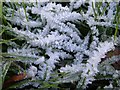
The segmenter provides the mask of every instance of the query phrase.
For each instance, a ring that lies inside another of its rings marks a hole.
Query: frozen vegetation
[[[58,88],[54,85],[65,83],[73,83],[77,82],[76,84],[76,88],[86,89],[88,84],[92,84],[93,81],[98,80],[104,79],[111,80],[110,85],[103,88],[112,87],[120,87],[120,71],[115,69],[111,64],[119,60],[120,55],[110,57],[103,61],[101,59],[106,58],[106,54],[110,51],[114,51],[117,45],[119,47],[119,38],[120,24],[119,26],[120,20],[120,12],[120,7],[118,2],[92,2],[92,0],[70,0],[70,2],[63,2],[65,3],[57,2],[51,2],[48,0],[41,2],[37,0],[39,2],[31,2],[28,0],[25,2],[15,2],[17,3],[9,2],[3,2],[3,11],[4,19],[8,22],[7,25],[3,23],[2,27],[6,29],[6,33],[10,35],[16,39],[14,40],[10,40],[7,44],[7,48],[6,52],[9,57],[16,58],[11,63],[18,61],[28,66],[21,72],[25,71],[27,75],[25,76],[31,80],[24,83],[22,83],[20,87],[15,88],[23,88],[27,86],[31,85],[36,88]],[[43,82],[48,82],[48,87],[43,84]],[[4,59],[1,63],[5,63]],[[7,62],[10,62],[8,59]],[[17,38],[17,43],[16,41]],[[24,61],[23,59],[24,56]]]

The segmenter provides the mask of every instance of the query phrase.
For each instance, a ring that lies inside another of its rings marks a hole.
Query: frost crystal
[[[62,6],[62,4],[58,4],[51,2],[47,2],[50,0],[46,0],[46,2],[39,2],[39,0],[36,0],[40,3],[30,3],[28,2],[32,0],[27,0],[26,5],[27,5],[25,9],[21,6],[19,9],[17,6],[14,12],[14,17],[10,11],[11,9],[8,8],[6,18],[13,25],[13,29],[9,31],[14,33],[16,37],[20,39],[20,40],[24,40],[22,44],[15,47],[13,46],[8,48],[8,53],[18,55],[24,57],[24,56],[28,57],[26,61],[27,61],[27,64],[33,64],[27,71],[27,76],[32,78],[36,77],[40,80],[49,80],[53,77],[52,74],[59,71],[61,73],[67,73],[68,75],[58,80],[58,82],[69,82],[78,81],[78,88],[80,87],[84,88],[95,79],[95,77],[99,72],[98,66],[101,62],[101,58],[105,58],[107,52],[113,50],[114,50],[114,46],[115,44],[109,35],[109,39],[106,39],[100,40],[102,36],[106,29],[104,27],[108,28],[106,27],[114,26],[113,23],[115,14],[115,9],[116,3],[111,2],[109,7],[105,9],[109,10],[108,11],[106,15],[105,13],[101,14],[95,15],[95,12],[97,12],[96,5],[94,1],[92,4],[91,0],[88,1],[88,6],[84,6],[86,5],[86,1],[84,0],[74,0],[76,1],[70,0],[69,6]],[[82,10],[79,12],[81,13],[74,11],[80,8],[82,6],[83,6],[87,7],[86,11]],[[103,9],[105,3],[100,6],[100,13]],[[117,77],[117,74],[114,74],[114,77]],[[39,85],[34,83],[33,85],[37,86]],[[74,74],[76,77],[71,78]],[[19,1],[18,5],[21,4]],[[56,77],[58,76],[56,73]],[[108,40],[110,39],[111,41]]]

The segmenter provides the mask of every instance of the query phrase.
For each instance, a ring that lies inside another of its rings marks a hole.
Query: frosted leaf
[[[34,78],[37,73],[37,68],[34,66],[30,66],[30,67],[27,71],[27,78]]]
[[[8,48],[8,53],[23,56],[30,57],[34,58],[34,61],[31,61],[31,59],[27,59],[27,63],[30,64],[34,64],[38,67],[32,66],[27,70],[28,77],[34,78],[32,77],[34,77],[41,80],[49,80],[52,78],[52,74],[56,72],[55,71],[59,70],[59,71],[64,73],[68,73],[68,76],[63,77],[63,81],[61,79],[61,82],[70,82],[78,81],[78,83],[77,87],[79,87],[83,84],[82,88],[84,88],[95,79],[96,75],[101,72],[101,73],[105,75],[109,74],[113,74],[115,78],[116,77],[117,77],[118,72],[113,72],[114,69],[108,65],[107,67],[102,67],[107,71],[102,73],[100,69],[99,70],[99,65],[101,61],[102,60],[100,59],[105,57],[107,52],[115,49],[114,48],[115,43],[113,39],[110,41],[106,39],[105,41],[101,41],[99,37],[100,33],[99,26],[101,27],[105,27],[105,29],[108,27],[114,26],[113,23],[114,18],[115,14],[115,9],[114,7],[118,4],[110,2],[110,7],[106,8],[108,12],[104,13],[102,14],[104,15],[99,15],[99,13],[96,17],[94,13],[93,7],[95,8],[95,12],[97,12],[95,1],[92,8],[92,0],[88,0],[88,6],[86,6],[86,1],[84,0],[70,0],[70,2],[68,6],[62,6],[62,4],[57,4],[54,2],[47,2],[50,0],[47,0],[44,2],[37,0],[40,3],[31,2],[30,4],[30,0],[27,0],[25,4],[27,4],[26,11],[24,9],[22,4],[20,8],[16,7],[13,17],[12,14],[13,9],[11,8],[6,9],[7,13],[6,17],[4,18],[6,19],[12,24],[13,30],[11,30],[12,33],[13,31],[20,40],[24,40],[24,43],[18,47],[12,46]],[[84,10],[77,11],[75,10],[82,6],[81,5],[88,7],[87,8],[84,12]],[[100,7],[100,11],[104,11],[103,10],[106,5],[107,4],[102,3]],[[37,86],[39,85],[34,85],[37,83],[30,83],[33,85]],[[82,35],[83,31],[85,31],[85,35]],[[88,32],[86,33],[85,29],[88,29]],[[19,28],[14,28],[14,26],[18,27]],[[18,4],[21,5],[20,1]],[[119,40],[116,41],[119,42]],[[12,42],[11,45],[13,44]]]
[[[44,62],[46,60],[44,59],[46,58],[42,57],[40,58],[33,63],[36,64],[36,65]]]

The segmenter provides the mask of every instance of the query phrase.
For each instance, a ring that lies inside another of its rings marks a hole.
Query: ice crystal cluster
[[[106,13],[102,13],[102,12],[107,4],[103,2],[99,9],[102,14],[100,14],[96,15],[95,11],[96,13],[95,3],[90,0],[87,1],[87,6],[85,0],[74,0],[76,1],[70,0],[69,5],[63,6],[59,3],[53,2],[49,2],[49,0],[45,1],[47,2],[41,2],[33,3],[35,2],[28,3],[30,2],[25,2],[25,8],[22,4],[22,2],[19,2],[15,9],[9,8],[5,8],[7,9],[6,18],[12,25],[12,29],[9,31],[13,32],[16,37],[20,39],[24,39],[25,40],[23,44],[21,45],[16,45],[14,42],[14,46],[8,48],[8,53],[18,55],[30,57],[34,58],[35,60],[28,59],[28,60],[24,62],[31,65],[31,66],[28,70],[28,76],[33,77],[34,77],[34,79],[44,80],[48,81],[51,77],[53,79],[52,74],[55,74],[57,70],[61,73],[67,73],[67,76],[62,77],[64,78],[60,78],[55,82],[67,83],[65,82],[70,82],[79,81],[78,85],[78,89],[80,87],[84,88],[90,83],[95,80],[96,75],[101,71],[97,68],[101,61],[101,58],[105,58],[106,53],[109,51],[114,50],[114,45],[116,44],[113,39],[112,35],[104,39],[103,39],[99,37],[101,34],[100,30],[104,32],[103,28],[99,28],[99,26],[104,27],[112,27],[116,26],[113,24],[115,16],[117,3],[115,2],[108,2],[110,3],[108,7],[106,9],[109,11]],[[76,10],[82,6],[86,6],[88,10],[82,10],[78,12]],[[81,23],[85,23],[85,27],[89,27],[87,28],[82,28]],[[106,36],[103,32],[102,34],[104,34],[102,37]],[[76,77],[72,77],[72,75],[76,75]],[[9,7],[9,3],[5,3],[8,5]],[[14,10],[14,14],[13,16],[13,12]]]

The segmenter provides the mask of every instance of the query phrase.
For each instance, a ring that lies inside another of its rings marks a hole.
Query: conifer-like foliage
[[[96,89],[109,88],[113,88],[120,87],[120,66],[115,64],[116,62],[119,63],[120,57],[120,49],[119,51],[120,41],[119,43],[120,38],[119,34],[120,30],[120,7],[119,2],[94,2],[91,0],[70,0],[69,2],[65,2],[57,1],[57,2],[49,0],[41,1],[37,0],[33,2],[30,0],[14,2],[7,0],[2,3],[2,14],[0,17],[2,21],[0,32],[0,34],[2,37],[0,40],[0,45],[2,45],[0,56],[1,61],[0,62],[0,67],[3,67],[0,70],[0,82],[3,88],[2,90],[7,89],[23,90],[29,89],[62,90],[62,89],[66,90],[74,88],[75,89],[89,89],[94,83],[98,81],[103,82],[107,81],[108,84],[101,85],[96,83],[95,87]]]

